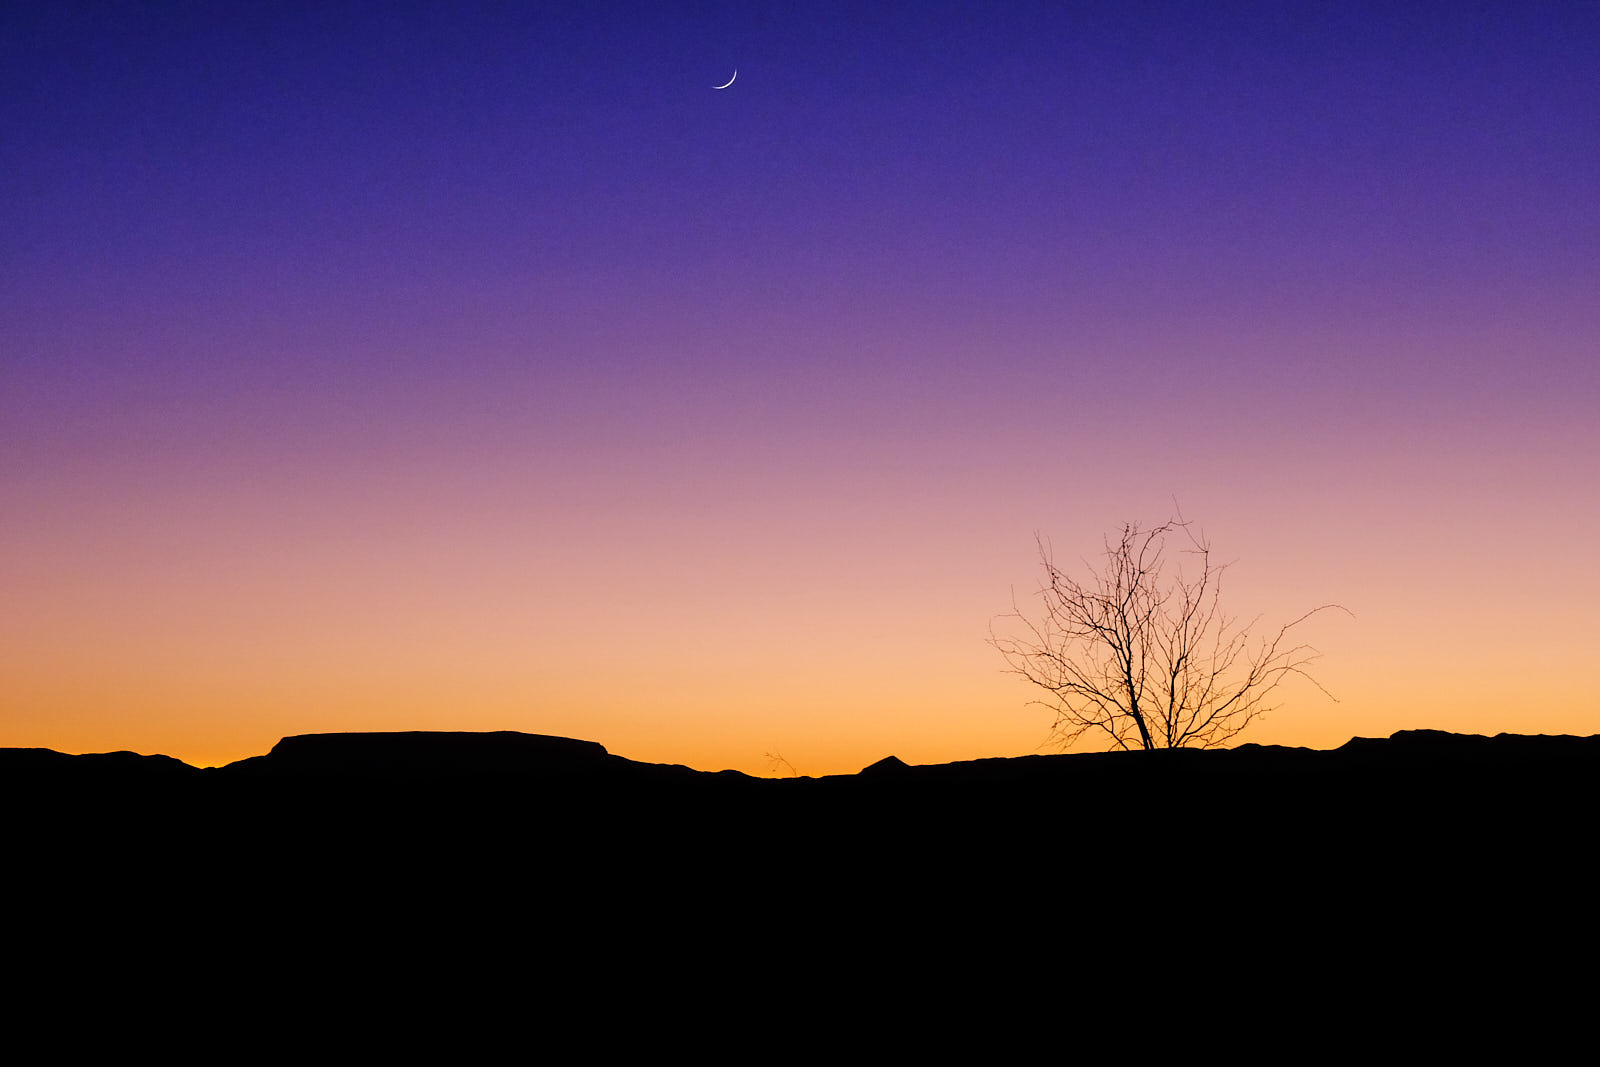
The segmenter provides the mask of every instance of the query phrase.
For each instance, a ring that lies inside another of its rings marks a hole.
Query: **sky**
[[[1314,674],[1338,701],[1297,680],[1239,741],[1324,747],[1399,731],[1600,733],[1600,150],[1600,5],[1589,3],[550,4],[7,4],[0,16],[0,745],[158,752],[207,766],[260,754],[286,734],[355,730],[517,730],[585,738],[633,759],[760,773],[849,773],[891,753],[914,764],[1050,751],[1050,716],[986,641],[995,618],[1036,601],[1039,535],[1064,559],[1089,559],[1124,522],[1158,523],[1182,509],[1228,562],[1224,607],[1267,628],[1336,601],[1296,632],[1323,653]]]

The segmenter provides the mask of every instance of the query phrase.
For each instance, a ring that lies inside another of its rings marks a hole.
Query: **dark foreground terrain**
[[[0,749],[0,796],[7,810],[7,882],[17,967],[47,994],[207,1020],[330,1012],[341,1021],[382,1015],[388,1036],[444,1005],[599,1027],[617,1041],[646,1014],[692,1045],[741,1026],[751,1039],[799,1025],[848,1030],[850,1020],[928,1031],[982,1009],[997,1033],[1048,1025],[1123,1037],[1130,1003],[1163,1034],[1272,1017],[1284,1026],[1333,1027],[1343,1012],[1467,1012],[1593,996],[1593,942],[1600,737],[1466,736],[1416,731],[1320,751],[1247,745],[1227,751],[1034,756],[912,767],[890,757],[854,775],[775,780],[626,761],[592,742],[514,733],[329,734],[285,738],[266,755],[207,770],[161,756]]]
[[[1357,738],[1331,752],[1247,744],[1232,750],[1040,755],[910,767],[891,755],[853,775],[771,779],[626,760],[594,742],[531,734],[421,732],[307,735],[284,738],[268,753],[219,768],[195,768],[169,757],[125,752],[68,756],[48,749],[0,749],[0,786],[23,838],[122,849],[141,843],[152,853],[220,858],[276,841],[306,853],[328,848],[343,862],[367,845],[415,851],[473,843],[510,850],[666,853],[719,863],[821,864],[916,859],[918,849],[941,853],[1003,844],[1053,856],[1107,850],[1138,856],[1287,856],[1310,850],[1398,851],[1409,858],[1433,844],[1474,842],[1478,849],[1502,849],[1572,831],[1595,816],[1600,737],[1501,735],[1493,737],[1407,730],[1386,739]]]

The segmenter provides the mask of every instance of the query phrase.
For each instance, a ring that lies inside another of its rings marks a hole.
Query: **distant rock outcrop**
[[[567,776],[593,774],[612,769],[617,760],[599,743],[556,736],[512,732],[449,732],[411,731],[296,735],[281,739],[266,756],[240,761],[221,769],[224,774],[255,776],[350,776],[362,778],[389,778],[524,774]]]
[[[75,782],[114,782],[126,785],[145,783],[180,781],[202,773],[197,768],[165,755],[144,755],[128,751],[72,755],[45,748],[2,748],[0,752],[0,776],[8,783],[39,780],[61,780]]]

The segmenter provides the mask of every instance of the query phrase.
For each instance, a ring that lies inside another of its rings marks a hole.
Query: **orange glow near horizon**
[[[582,737],[634,759],[770,775],[766,752],[780,753],[804,774],[850,773],[888,754],[921,764],[1035,752],[1047,741],[1049,718],[983,639],[1014,587],[1024,605],[1037,577],[1030,530],[1048,531],[1061,555],[1090,555],[1120,514],[1158,514],[1162,500],[1130,502],[1104,486],[1071,506],[1037,498],[1031,473],[998,462],[999,476],[946,499],[926,472],[859,471],[855,483],[783,477],[784,493],[730,496],[682,480],[665,495],[646,478],[610,483],[635,511],[544,510],[540,501],[584,495],[584,485],[549,485],[510,501],[464,481],[411,496],[380,481],[353,507],[342,479],[321,469],[238,487],[141,485],[124,470],[78,495],[51,481],[24,505],[39,535],[13,541],[5,635],[6,744],[85,752],[129,748],[210,766],[262,753],[285,734],[355,730],[517,730]],[[1327,748],[1358,736],[1422,727],[1469,732],[1596,733],[1596,712],[1573,667],[1585,662],[1590,598],[1551,595],[1582,581],[1569,564],[1590,555],[1582,524],[1543,526],[1541,549],[1509,569],[1484,569],[1481,560],[1518,549],[1523,520],[1483,517],[1459,488],[1428,514],[1404,510],[1405,487],[1439,475],[1414,456],[1382,460],[1393,480],[1336,496],[1214,489],[1206,511],[1229,517],[1225,524],[1201,520],[1229,569],[1223,605],[1266,626],[1334,600],[1356,615],[1320,614],[1298,632],[1324,653],[1315,672],[1339,703],[1298,682],[1283,687],[1283,706],[1236,740]],[[1531,475],[1480,471],[1459,483],[1475,495],[1533,502],[1558,490]],[[1336,479],[1365,459],[1347,449],[1306,481]],[[1543,471],[1552,484],[1570,475],[1556,463]],[[1200,500],[1180,502],[1199,520]]]
[[[1125,4],[1000,5],[980,19],[936,4],[910,18],[743,5],[708,18],[516,4],[373,12],[357,3],[316,21],[275,5],[241,25],[218,5],[122,5],[89,19],[69,5],[31,4],[8,16],[0,56],[8,93],[0,172],[0,745],[161,753],[206,766],[261,754],[285,735],[338,731],[515,730],[588,739],[631,759],[769,775],[768,752],[810,775],[852,772],[891,754],[913,764],[1029,754],[1048,742],[1050,719],[986,640],[991,622],[1037,587],[1036,532],[1063,562],[1095,554],[1108,531],[1185,514],[1230,568],[1222,607],[1264,629],[1336,602],[1299,631],[1335,704],[1306,683],[1285,683],[1281,707],[1236,740],[1324,748],[1414,727],[1480,733],[1600,733],[1594,650],[1600,638],[1600,229],[1596,228],[1595,71],[1600,69],[1600,5],[1500,5],[1423,20],[1376,5],[1260,13],[1201,3],[1157,20]]]

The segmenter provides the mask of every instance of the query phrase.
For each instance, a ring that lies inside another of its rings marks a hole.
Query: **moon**
[[[727,83],[721,85],[711,87],[720,90],[725,89],[732,85],[737,76],[737,68],[735,70]]]

